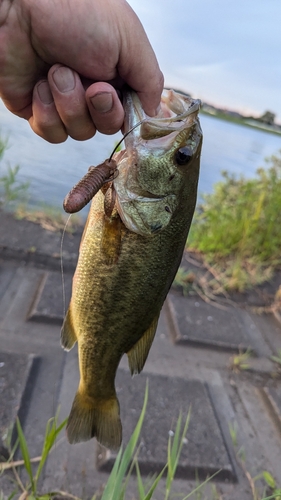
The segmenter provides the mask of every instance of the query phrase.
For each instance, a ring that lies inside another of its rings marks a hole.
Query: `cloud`
[[[281,115],[281,94],[280,89],[281,67],[278,63],[280,57],[281,35],[280,25],[281,13],[281,0],[269,0],[265,2],[256,2],[256,0],[243,0],[243,2],[227,2],[223,0],[202,0],[195,2],[188,0],[161,0],[161,4],[147,0],[128,0],[142,21],[157,55],[167,83],[181,88],[185,88],[196,95],[200,95],[207,101],[221,101],[222,105],[242,109],[251,108],[261,113],[265,109],[269,108]]]

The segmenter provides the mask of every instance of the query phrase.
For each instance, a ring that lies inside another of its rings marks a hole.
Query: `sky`
[[[251,113],[257,116],[268,110],[277,114],[276,120],[281,124],[281,0],[153,0],[127,0],[140,18],[157,56],[161,69],[164,74],[166,86],[185,90],[194,96],[212,104],[246,113]]]

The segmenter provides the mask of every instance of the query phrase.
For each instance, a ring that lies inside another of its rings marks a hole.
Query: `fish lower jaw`
[[[121,204],[117,204],[118,212],[121,218],[123,223],[128,230],[141,236],[146,237],[152,237],[154,236],[165,228],[169,222],[172,214],[166,214],[168,220],[163,222],[157,216],[153,217],[149,217],[142,211],[137,210],[136,206],[131,206],[131,210],[125,209]],[[127,202],[127,206],[128,204],[131,202]]]
[[[126,228],[130,231],[135,233],[140,234],[139,231],[138,227],[134,222],[132,218],[127,214],[124,212],[121,202],[120,204],[118,198],[117,200],[117,210],[122,221]]]

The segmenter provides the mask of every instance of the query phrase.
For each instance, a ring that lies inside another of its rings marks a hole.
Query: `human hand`
[[[8,109],[13,113],[28,120],[33,131],[51,143],[59,143],[65,141],[68,135],[77,140],[85,140],[93,137],[97,130],[105,134],[114,134],[121,128],[124,118],[124,111],[118,95],[126,83],[137,92],[147,114],[152,116],[156,113],[163,87],[163,77],[153,51],[142,26],[136,15],[125,0],[0,0],[0,96]]]

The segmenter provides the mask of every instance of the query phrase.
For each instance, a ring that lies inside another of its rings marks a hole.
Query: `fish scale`
[[[80,381],[68,420],[67,431],[68,438],[71,443],[87,440],[95,436],[100,443],[111,448],[119,448],[122,438],[122,429],[119,412],[119,405],[115,390],[115,376],[121,357],[127,352],[131,374],[138,373],[142,370],[154,337],[160,312],[181,260],[196,201],[202,135],[198,119],[199,103],[193,100],[171,91],[162,102],[166,115],[169,98],[173,104],[173,109],[183,110],[182,115],[159,119],[160,133],[156,133],[157,117],[152,119],[153,127],[145,116],[136,94],[128,93],[125,101],[126,129],[142,116],[148,124],[145,130],[145,141],[141,135],[141,126],[125,139],[126,151],[115,155],[119,174],[107,188],[115,191],[116,197],[115,207],[109,216],[104,208],[106,189],[99,191],[93,199],[81,243],[76,271],[73,280],[72,295],[68,311],[63,324],[61,336],[62,346],[68,350],[78,341]],[[148,139],[150,129],[153,137]],[[165,209],[167,200],[169,211]]]

